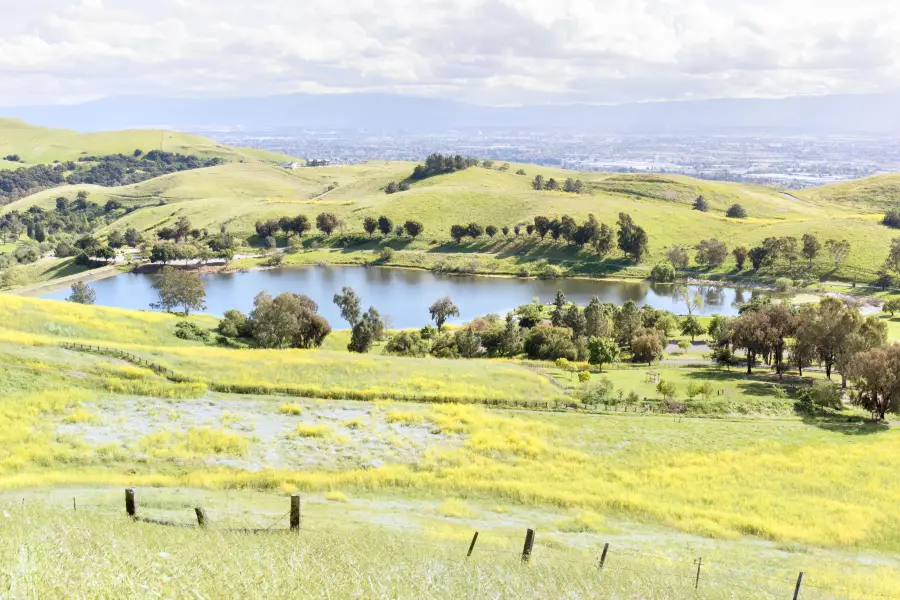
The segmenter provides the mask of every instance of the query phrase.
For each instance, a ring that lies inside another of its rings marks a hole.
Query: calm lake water
[[[558,289],[562,289],[568,300],[584,306],[596,295],[603,301],[621,305],[628,300],[681,314],[686,313],[683,301],[675,295],[675,286],[633,282],[567,279],[545,280],[437,274],[427,271],[384,268],[342,267],[302,267],[220,274],[202,274],[207,294],[207,313],[221,316],[227,309],[236,308],[246,313],[252,310],[254,296],[264,289],[273,295],[283,292],[305,293],[319,304],[319,312],[336,328],[346,327],[331,299],[344,286],[351,286],[362,299],[364,309],[371,305],[387,318],[388,326],[394,328],[420,327],[429,322],[428,306],[436,299],[449,295],[460,310],[461,316],[454,322],[464,322],[491,312],[502,314],[537,297],[544,302],[552,301]],[[152,286],[155,275],[124,274],[89,283],[96,292],[96,304],[132,309],[147,309],[157,298]],[[698,314],[737,315],[737,304],[748,301],[759,292],[734,288],[691,286],[691,295],[701,294],[706,302]],[[43,296],[52,299],[64,299],[70,292],[66,289]]]

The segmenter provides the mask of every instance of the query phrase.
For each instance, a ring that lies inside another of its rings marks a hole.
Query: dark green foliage
[[[190,310],[203,310],[205,306],[205,289],[198,272],[181,270],[170,267],[163,267],[153,285],[158,295],[158,302],[150,304],[152,308],[165,310],[170,313],[174,307],[182,307],[185,315],[189,314]]]
[[[218,324],[217,329],[221,335],[233,338],[246,337],[250,337],[250,332],[247,326],[247,316],[235,309],[231,309],[224,313],[224,317]]]
[[[355,324],[352,329],[351,336],[351,340],[347,347],[350,352],[365,353],[369,351],[374,343],[383,335],[384,329],[384,324],[380,317],[379,313],[371,306]]]
[[[674,282],[676,274],[675,275],[675,270],[672,264],[668,262],[656,264],[651,271],[650,277],[652,281],[660,283],[667,283]]]
[[[246,325],[253,346],[261,348],[310,348],[319,347],[332,329],[327,321],[317,313],[318,305],[304,294],[283,293],[274,298],[266,292],[262,292],[254,299],[254,309],[249,315]]]
[[[387,343],[384,348],[384,353],[394,355],[412,357],[423,357],[427,355],[431,348],[431,343],[427,340],[423,339],[419,332],[401,331],[393,336]]]
[[[209,341],[211,336],[210,332],[204,329],[192,321],[183,321],[176,324],[175,330],[176,328],[175,336],[181,339],[188,340],[205,342]]]
[[[578,353],[575,344],[573,343],[571,329],[549,326],[539,326],[531,329],[525,337],[523,348],[529,358],[539,360],[555,360],[560,357],[572,361],[577,360]]]
[[[316,218],[316,227],[326,235],[331,235],[335,229],[337,229],[341,224],[340,220],[334,213],[321,213]]]
[[[374,234],[378,227],[378,222],[374,217],[366,216],[363,222],[363,228],[365,232],[371,236]]]
[[[416,166],[411,176],[412,179],[423,179],[432,176],[464,170],[477,164],[477,159],[466,157],[459,155],[444,155],[435,153],[427,157],[424,165],[420,165]]]
[[[739,271],[743,269],[746,261],[749,255],[749,252],[747,248],[743,246],[741,246],[732,250],[732,253],[735,258],[736,266]]]
[[[386,236],[391,234],[393,230],[393,223],[391,219],[383,215],[378,218],[378,228],[381,233]]]
[[[709,209],[709,205],[707,200],[701,195],[694,199],[693,205],[693,209],[703,212],[707,212]]]
[[[270,237],[276,235],[280,229],[280,224],[278,220],[274,219],[270,219],[265,221],[257,221],[255,225],[255,229],[258,237],[263,238]]]
[[[489,238],[492,238],[497,234],[498,230],[496,226],[492,225],[488,225],[485,229],[485,233],[487,234]]]
[[[619,213],[618,226],[618,248],[629,258],[639,263],[648,248],[648,238],[646,232],[640,227],[635,225],[630,215],[623,213]]]
[[[439,333],[447,319],[452,317],[459,316],[459,311],[449,296],[436,300],[429,308],[431,317],[435,322]]]
[[[333,301],[335,305],[339,307],[342,318],[347,321],[351,327],[355,326],[360,320],[361,312],[361,299],[350,286],[344,286],[340,294],[334,294]]]
[[[726,210],[726,217],[730,218],[741,219],[747,218],[748,214],[746,209],[742,205],[738,204],[734,204]]]
[[[88,285],[84,282],[78,281],[71,286],[71,293],[66,299],[67,301],[75,303],[90,305],[96,301],[96,292]]]
[[[900,228],[900,209],[893,209],[888,211],[887,211],[882,221],[884,225],[894,228]]]
[[[125,245],[125,238],[121,231],[112,230],[107,237],[107,244],[112,248],[120,248]]]
[[[414,238],[418,237],[424,230],[424,226],[421,222],[410,220],[408,220],[404,223],[403,228],[407,235]]]
[[[39,165],[19,168],[14,171],[0,170],[0,204],[4,204],[38,190],[69,184],[91,184],[109,187],[133,184],[173,172],[207,167],[222,164],[222,159],[217,158],[207,159],[158,151],[152,151],[141,157],[129,156],[121,154],[101,156],[82,156],[77,163],[71,161],[50,165]]]
[[[662,358],[665,346],[660,332],[654,329],[644,328],[636,330],[630,341],[630,345],[634,362],[645,362],[649,364]]]
[[[713,268],[719,266],[724,263],[728,255],[727,245],[719,240],[712,238],[713,239],[703,240],[695,246],[697,252],[696,257],[696,262],[709,268]]]

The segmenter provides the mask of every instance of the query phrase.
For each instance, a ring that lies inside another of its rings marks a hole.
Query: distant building
[[[301,165],[297,162],[288,162],[284,163],[281,163],[280,167],[287,169],[295,169],[299,167]]]
[[[324,159],[307,159],[307,167],[316,167],[327,166],[329,163],[329,161]]]

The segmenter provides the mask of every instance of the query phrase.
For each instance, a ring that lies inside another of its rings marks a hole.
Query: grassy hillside
[[[898,176],[882,176],[789,194],[764,186],[699,180],[675,175],[576,173],[547,167],[513,164],[507,172],[479,167],[413,182],[410,191],[387,195],[382,190],[391,181],[401,181],[411,173],[415,163],[374,161],[360,165],[284,170],[271,161],[280,157],[263,152],[228,148],[200,137],[168,132],[140,131],[86,134],[30,127],[19,122],[1,121],[10,133],[4,143],[28,160],[73,157],[79,153],[123,151],[157,139],[168,150],[224,156],[231,162],[217,167],[177,173],[125,187],[72,186],[42,191],[0,209],[25,211],[32,206],[52,208],[57,195],[72,197],[82,188],[90,192],[92,200],[101,204],[111,198],[138,209],[112,224],[109,229],[137,228],[148,233],[183,215],[190,218],[195,227],[216,231],[222,223],[232,232],[249,239],[258,220],[305,213],[312,220],[321,212],[334,212],[346,222],[345,232],[361,233],[364,217],[386,215],[398,224],[410,218],[423,222],[426,231],[417,241],[404,241],[399,248],[429,252],[478,252],[490,255],[542,258],[598,264],[591,252],[578,252],[564,245],[525,240],[484,239],[459,245],[448,243],[450,225],[474,221],[501,227],[530,223],[536,215],[557,216],[568,214],[580,220],[592,213],[603,222],[614,225],[620,211],[628,213],[649,233],[650,249],[645,268],[665,258],[665,250],[675,243],[690,246],[712,236],[726,241],[730,247],[756,245],[767,237],[816,235],[823,241],[832,238],[849,240],[853,250],[837,274],[823,253],[812,272],[790,273],[795,279],[838,276],[863,282],[871,280],[887,254],[894,233],[879,223],[885,207],[895,201]],[[563,180],[567,176],[584,180],[587,192],[581,195],[531,190],[531,179],[538,174]],[[743,204],[750,216],[745,220],[726,219],[723,213],[733,203]],[[711,204],[709,212],[692,211],[691,202],[700,194]],[[729,273],[735,268],[731,257],[717,272]],[[573,273],[600,272],[594,267],[576,268]],[[620,261],[616,252],[606,260]],[[524,168],[526,176],[514,174]]]
[[[265,151],[234,149],[200,136],[165,130],[132,130],[91,133],[83,133],[62,129],[55,129],[33,126],[19,120],[0,118],[0,157],[18,153],[25,164],[49,163],[56,161],[76,160],[84,155],[129,154],[138,148],[144,151],[156,150],[209,157],[273,161],[286,160],[283,156]],[[2,161],[0,168],[15,168],[23,164]]]
[[[792,192],[797,197],[820,203],[833,203],[838,205],[857,208],[863,210],[873,210],[882,214],[888,209],[900,207],[900,175],[892,174],[885,174],[858,180],[838,183],[800,191]]]

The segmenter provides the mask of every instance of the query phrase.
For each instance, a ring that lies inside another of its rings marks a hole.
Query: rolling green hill
[[[364,217],[386,215],[397,224],[412,218],[425,224],[425,234],[404,249],[447,252],[520,253],[561,259],[597,261],[595,257],[564,246],[498,239],[457,247],[448,244],[450,225],[474,221],[499,227],[530,223],[536,215],[559,216],[567,213],[580,220],[591,213],[612,226],[620,212],[629,213],[650,235],[650,253],[643,263],[649,266],[664,258],[666,249],[673,244],[692,246],[702,239],[717,237],[732,247],[756,245],[769,236],[796,236],[811,232],[821,239],[849,239],[853,249],[837,276],[866,279],[878,269],[887,253],[893,232],[880,224],[881,216],[900,188],[900,176],[888,175],[792,193],[757,185],[700,180],[674,175],[578,173],[535,165],[512,164],[508,171],[478,167],[413,182],[410,191],[387,195],[383,191],[388,182],[406,179],[415,163],[375,161],[358,165],[286,170],[274,164],[281,156],[261,151],[228,148],[201,137],[170,132],[133,131],[87,134],[31,127],[16,121],[0,121],[0,130],[4,135],[0,153],[17,152],[26,160],[57,160],[89,153],[124,151],[150,144],[186,153],[221,156],[230,161],[220,166],[176,173],[125,187],[70,186],[42,191],[0,209],[0,213],[37,206],[52,208],[58,195],[73,197],[80,188],[90,192],[92,200],[101,204],[112,198],[137,209],[111,225],[111,230],[132,227],[149,232],[180,216],[188,216],[196,227],[214,230],[225,223],[231,232],[250,238],[257,220],[304,213],[313,220],[320,212],[333,212],[346,222],[345,232],[361,232]],[[531,180],[537,174],[561,180],[569,176],[585,181],[586,194],[532,190]],[[734,203],[745,205],[750,217],[742,220],[727,219],[723,212]],[[692,211],[691,202],[700,194],[711,204],[709,212]],[[719,271],[728,272],[734,268],[731,258]],[[521,167],[527,175],[514,174]]]

